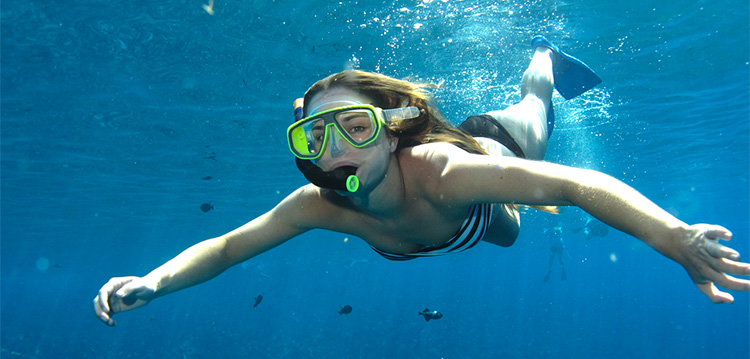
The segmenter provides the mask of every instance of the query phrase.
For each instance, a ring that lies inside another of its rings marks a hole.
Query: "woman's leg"
[[[521,84],[522,101],[509,107],[505,110],[489,112],[508,132],[521,148],[528,159],[541,160],[545,155],[548,135],[547,130],[547,110],[551,102],[553,86],[552,51],[545,47],[537,47],[528,69],[524,73]],[[520,227],[520,218],[517,208],[511,204],[494,205],[494,219],[483,240],[506,248],[514,243],[519,233]],[[488,138],[476,138],[480,143],[488,151],[490,155],[514,155],[507,148]]]
[[[601,79],[583,62],[565,53],[542,36],[537,36],[531,41],[534,48],[534,55],[528,68],[524,73],[521,84],[522,101],[501,111],[488,112],[508,133],[522,150],[527,159],[542,160],[545,156],[549,132],[547,117],[552,108],[551,103],[553,87],[566,99],[574,98],[601,83]],[[485,241],[503,246],[511,246],[517,237],[520,229],[520,220],[517,208],[511,205],[495,205],[494,220],[485,236]],[[514,155],[507,147],[497,144],[500,149],[493,152],[504,155]]]
[[[509,133],[522,149],[528,159],[542,160],[546,152],[548,135],[547,122],[547,111],[551,103],[552,93],[554,84],[553,79],[553,53],[549,48],[540,46],[535,49],[534,55],[527,70],[524,72],[521,83],[521,101],[503,110],[489,112],[488,114],[495,118]]]

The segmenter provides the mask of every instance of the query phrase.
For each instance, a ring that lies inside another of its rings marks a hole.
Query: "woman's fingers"
[[[724,258],[716,258],[711,265],[710,273],[705,273],[706,279],[723,288],[740,291],[750,291],[750,280],[748,280],[734,277],[730,275],[742,275],[747,276],[750,271],[750,264],[732,261]]]
[[[725,292],[721,292],[714,284],[710,282],[704,283],[695,283],[701,292],[705,295],[713,302],[717,304],[727,303],[731,303],[735,300],[731,294]]]
[[[750,264],[748,263],[738,262],[730,259],[722,258],[714,258],[711,264],[714,269],[720,272],[729,274],[733,275],[748,276],[750,275]]]
[[[121,287],[124,282],[122,278],[111,278],[105,285],[100,288],[97,298],[98,298],[99,306],[104,313],[110,313],[111,309],[109,305],[110,296],[114,295],[114,292]]]
[[[719,258],[728,258],[734,261],[741,259],[739,253],[733,249],[722,245],[718,243],[718,240],[714,239],[707,238],[706,240],[705,247],[707,251],[711,256]],[[708,237],[708,234],[705,235]]]
[[[731,303],[735,300],[731,294],[721,291],[718,287],[728,290],[750,291],[750,280],[733,277],[750,275],[750,264],[739,262],[740,256],[736,250],[720,244],[720,240],[732,240],[732,233],[725,228],[717,225],[698,224],[693,226],[693,248],[686,255],[687,261],[683,264],[700,291],[715,303]]]
[[[94,299],[93,303],[95,308],[95,312],[98,318],[107,325],[110,326],[114,326],[115,322],[111,318],[109,314],[109,310],[105,310],[101,305],[100,297],[98,296]]]
[[[710,225],[704,232],[706,237],[710,239],[715,239],[732,240],[732,233],[724,227],[717,225]]]
[[[98,295],[95,299],[98,299],[98,305],[101,310],[106,313],[110,313],[109,302],[109,291],[104,288],[108,287],[105,284],[105,286],[101,288]]]
[[[115,321],[111,318],[115,311],[115,309],[111,304],[117,302],[123,294],[128,294],[123,289],[127,284],[132,282],[136,277],[118,277],[116,278],[111,278],[105,285],[101,287],[98,294],[94,299],[94,309],[97,317],[109,326],[115,326]],[[123,305],[115,305],[115,307],[119,308]]]

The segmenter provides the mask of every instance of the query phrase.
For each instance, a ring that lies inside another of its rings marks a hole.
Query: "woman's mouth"
[[[346,161],[341,161],[343,162],[338,162],[333,164],[329,170],[330,171],[332,171],[338,168],[345,167],[353,167],[358,168],[358,166],[354,163]]]

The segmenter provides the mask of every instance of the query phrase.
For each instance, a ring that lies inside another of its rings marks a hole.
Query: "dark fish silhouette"
[[[341,316],[343,314],[347,315],[351,313],[352,312],[352,308],[350,305],[346,305],[341,308],[342,309],[338,312]]]
[[[205,180],[211,180],[212,178],[212,176],[205,176],[207,177],[203,177],[200,179]]]
[[[418,313],[418,314],[423,316],[425,320],[425,321],[429,322],[431,319],[434,320],[440,319],[444,316],[438,311],[431,311],[427,308],[424,309],[426,310],[419,312]]]
[[[253,306],[254,308],[258,306],[262,300],[263,298],[263,296],[262,295],[258,295],[258,296],[254,298],[255,302]]]
[[[200,207],[201,211],[205,212],[204,213],[208,212],[213,209],[214,209],[214,206],[210,203],[203,203]]]

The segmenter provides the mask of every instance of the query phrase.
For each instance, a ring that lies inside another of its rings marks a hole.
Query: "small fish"
[[[352,312],[352,308],[350,305],[346,305],[342,307],[338,313],[341,315],[343,314],[346,315],[350,314]]]
[[[432,318],[434,320],[441,319],[443,315],[438,311],[431,311],[427,308],[424,309],[426,310],[419,312],[418,311],[418,315],[422,315],[424,317],[425,321],[429,322]]]
[[[206,176],[201,178],[203,180],[211,180],[212,178],[212,176]]]
[[[209,212],[210,210],[214,209],[214,206],[210,203],[203,203],[200,207],[201,211],[202,211],[205,213]]]
[[[258,306],[262,300],[263,298],[263,296],[262,295],[258,295],[258,296],[254,298],[255,302],[253,306],[254,308]]]

